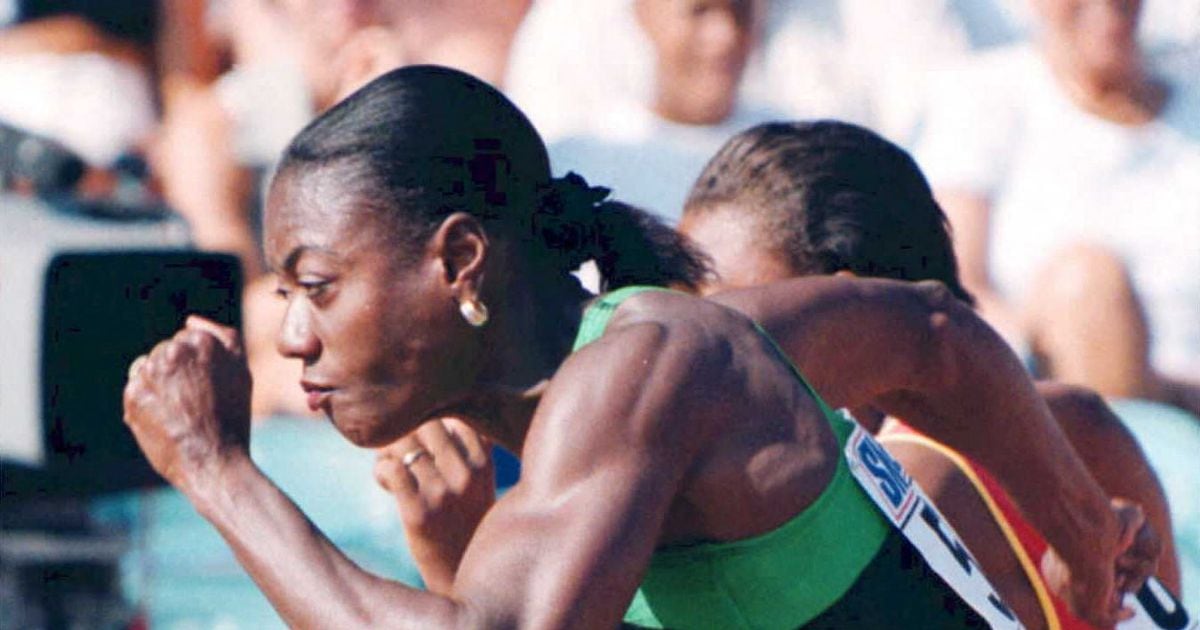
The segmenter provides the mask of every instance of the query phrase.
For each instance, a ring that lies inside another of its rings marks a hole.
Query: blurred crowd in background
[[[498,86],[527,114],[547,142],[556,176],[572,171],[674,224],[703,165],[732,134],[765,121],[832,118],[867,126],[912,152],[949,216],[965,285],[1034,374],[1089,386],[1117,403],[1163,481],[1174,512],[1188,605],[1200,609],[1200,495],[1194,458],[1200,447],[1200,0],[0,0],[0,164],[7,195],[66,195],[105,207],[156,208],[182,219],[196,248],[236,253],[245,271],[244,322],[260,427],[255,453],[276,462],[280,482],[334,538],[376,560],[376,569],[415,582],[389,500],[370,480],[370,454],[355,453],[321,424],[285,419],[309,415],[297,383],[301,367],[276,355],[273,336],[283,313],[259,246],[261,194],[280,151],[310,119],[374,77],[400,65],[433,63],[464,69]],[[123,592],[144,621],[158,627],[256,627],[278,623],[215,536],[170,491],[108,500],[96,513],[138,531],[140,546],[123,561]],[[44,139],[40,161],[11,148],[3,133]],[[344,485],[317,490],[332,478]]]

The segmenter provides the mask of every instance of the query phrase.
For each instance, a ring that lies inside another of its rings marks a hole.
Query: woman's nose
[[[315,361],[320,352],[321,347],[319,340],[312,330],[311,322],[308,316],[308,312],[299,301],[290,301],[286,310],[277,335],[276,344],[278,352],[285,357],[303,359],[306,364]]]

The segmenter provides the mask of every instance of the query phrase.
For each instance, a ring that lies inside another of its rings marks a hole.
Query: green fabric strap
[[[725,543],[704,543],[657,550],[624,619],[627,623],[654,628],[797,628],[821,613],[844,595],[880,548],[890,528],[850,474],[845,459],[841,457],[832,481],[811,506],[777,529],[757,537]],[[656,287],[629,286],[599,297],[585,313],[573,348],[577,350],[600,337],[617,307],[631,296],[649,290],[666,290]],[[854,426],[833,412],[820,398],[771,339],[776,351],[819,404],[843,448]]]
[[[630,297],[646,291],[671,291],[663,287],[634,285],[621,288],[600,296],[588,307],[583,316],[580,325],[572,350],[574,352],[600,338],[604,332],[612,315],[620,304]]]

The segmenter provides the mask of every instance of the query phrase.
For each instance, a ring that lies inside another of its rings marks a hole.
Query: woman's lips
[[[308,408],[315,412],[323,408],[332,395],[333,390],[314,389],[307,392],[306,400]]]
[[[306,402],[308,407],[314,412],[326,406],[335,389],[335,388],[314,383],[307,381],[301,381],[300,385],[306,394]]]

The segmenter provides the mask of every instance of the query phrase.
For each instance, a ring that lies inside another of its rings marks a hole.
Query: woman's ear
[[[459,212],[450,215],[444,220],[431,239],[431,253],[440,264],[444,281],[459,300],[478,298],[483,278],[485,264],[490,248],[488,237],[480,222],[469,214]]]

